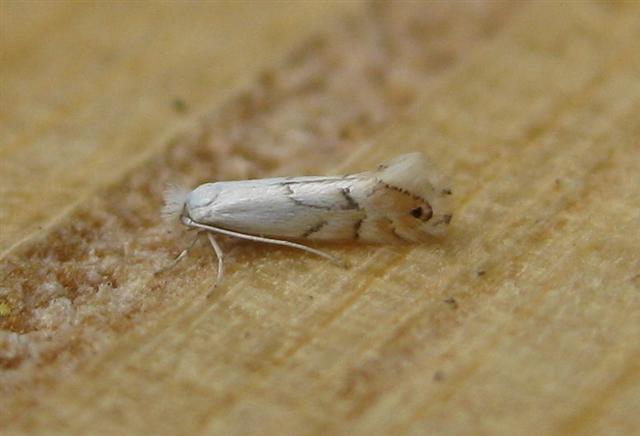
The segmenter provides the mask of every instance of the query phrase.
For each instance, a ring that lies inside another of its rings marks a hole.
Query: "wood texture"
[[[117,7],[54,5],[45,12],[29,13],[34,4],[3,3],[2,70],[2,216],[0,308],[1,422],[3,433],[328,434],[634,434],[640,430],[640,182],[640,7],[634,3],[408,3],[252,5],[145,6],[119,3]],[[162,190],[168,181],[192,186],[205,180],[366,170],[398,154],[417,149],[425,151],[453,179],[455,208],[450,235],[440,242],[419,246],[322,245],[355,265],[347,271],[297,251],[225,240],[228,273],[223,286],[207,299],[215,278],[211,255],[204,243],[171,272],[154,276],[191,238],[177,224],[158,222]]]

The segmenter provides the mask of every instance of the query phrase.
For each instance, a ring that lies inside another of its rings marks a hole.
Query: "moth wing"
[[[411,153],[400,156],[367,175],[378,181],[367,199],[367,219],[362,223],[361,234],[363,239],[375,242],[425,241],[434,236],[443,235],[451,218],[451,214],[447,197],[452,193],[446,180],[430,161],[421,153]]]

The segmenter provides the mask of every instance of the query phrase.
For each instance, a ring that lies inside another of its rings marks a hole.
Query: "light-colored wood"
[[[264,68],[291,49],[292,40],[320,28],[338,12],[350,9],[356,3],[319,2],[302,5],[291,2],[278,5],[266,3],[260,8],[251,2],[224,2],[182,5],[168,3],[32,2],[2,1],[0,93],[2,97],[0,167],[3,207],[0,213],[0,251],[10,248],[93,191],[107,180],[116,180],[126,171],[135,166],[143,155],[162,145],[160,134],[184,117],[183,103],[191,114],[224,101],[232,90],[252,79]]]
[[[95,125],[104,158],[84,161],[74,153],[68,168],[44,158],[43,173],[64,173],[82,185],[67,185],[56,210],[72,205],[51,227],[15,247],[16,235],[30,235],[37,218],[13,221],[1,267],[0,319],[4,393],[0,420],[9,433],[324,434],[634,434],[640,430],[640,212],[640,7],[634,3],[490,3],[401,3],[355,8],[355,14],[329,6],[324,12],[351,18],[332,21],[311,39],[297,26],[272,45],[292,50],[278,62],[241,44],[220,56],[233,59],[225,77],[209,77],[184,100],[213,108],[202,117],[155,109],[137,119],[141,137],[131,127],[119,136],[133,144],[146,137],[151,151],[109,144],[104,130],[122,118],[82,118],[81,111],[71,113],[69,122],[86,127],[77,131],[42,127],[63,115],[60,107],[43,117],[42,126],[30,134],[14,128],[15,141],[34,151],[46,132],[70,140]],[[362,170],[415,148],[425,151],[453,180],[455,210],[450,234],[444,240],[421,246],[323,245],[355,265],[347,272],[310,255],[274,247],[226,241],[227,275],[223,286],[207,298],[216,277],[210,254],[204,243],[170,273],[154,276],[190,239],[176,225],[156,223],[163,184],[171,180],[192,185],[207,179]],[[188,39],[159,65],[153,50],[124,50],[139,66],[118,76],[124,92],[116,101],[134,103],[152,65],[168,75],[183,49],[194,48]],[[234,74],[242,56],[251,56],[251,72],[269,63],[268,72],[241,92]],[[75,98],[90,101],[97,113],[114,111],[110,95],[86,86]],[[266,29],[285,15],[253,7],[239,15],[259,14],[255,28]],[[9,88],[45,87],[43,74],[33,73]],[[159,127],[179,123],[182,116],[190,122],[167,143]],[[211,95],[193,95],[206,87],[234,90],[226,103]],[[104,168],[124,166],[131,152],[137,166],[109,179]],[[9,46],[24,46],[40,32],[23,30],[25,36],[9,38]],[[37,211],[13,202],[7,215],[34,216]],[[17,146],[1,151],[12,166],[23,162]],[[81,68],[68,59],[50,62],[49,69]],[[19,192],[19,175],[2,178],[2,185]],[[155,86],[148,99],[166,102],[167,91]],[[2,118],[25,120],[16,103]],[[231,20],[204,7],[196,15],[212,14],[222,21]],[[34,192],[52,192],[55,187],[34,184]],[[58,38],[71,39],[81,30],[71,28]],[[194,75],[203,62],[193,50]],[[305,17],[304,5],[285,12]],[[60,91],[65,101],[72,88],[67,81]],[[72,9],[53,16],[89,14]],[[115,20],[134,20],[124,10]],[[25,98],[24,107],[41,107]],[[160,16],[176,15],[169,6]],[[81,192],[80,203],[67,199]]]

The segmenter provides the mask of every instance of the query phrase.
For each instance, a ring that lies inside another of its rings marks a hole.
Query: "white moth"
[[[375,243],[424,242],[435,236],[443,235],[452,217],[446,201],[451,192],[443,178],[420,152],[400,156],[374,171],[344,176],[322,176],[282,177],[252,180],[219,182],[202,184],[191,192],[178,188],[169,189],[165,194],[165,206],[162,213],[166,217],[179,217],[182,224],[206,233],[218,260],[218,284],[223,278],[223,253],[213,235],[217,234],[296,248],[342,263],[335,256],[290,240],[355,241]],[[176,258],[175,264],[186,255],[193,243]]]

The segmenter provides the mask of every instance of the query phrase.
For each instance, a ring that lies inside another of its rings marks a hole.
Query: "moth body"
[[[444,179],[421,153],[411,153],[397,158],[373,171],[344,176],[322,176],[284,177],[239,181],[227,181],[203,184],[190,192],[175,190],[167,193],[164,214],[168,216],[180,215],[184,224],[201,230],[254,240],[301,248],[328,257],[332,256],[289,240],[358,241],[376,243],[422,242],[443,234],[451,218],[446,198],[452,193]]]

